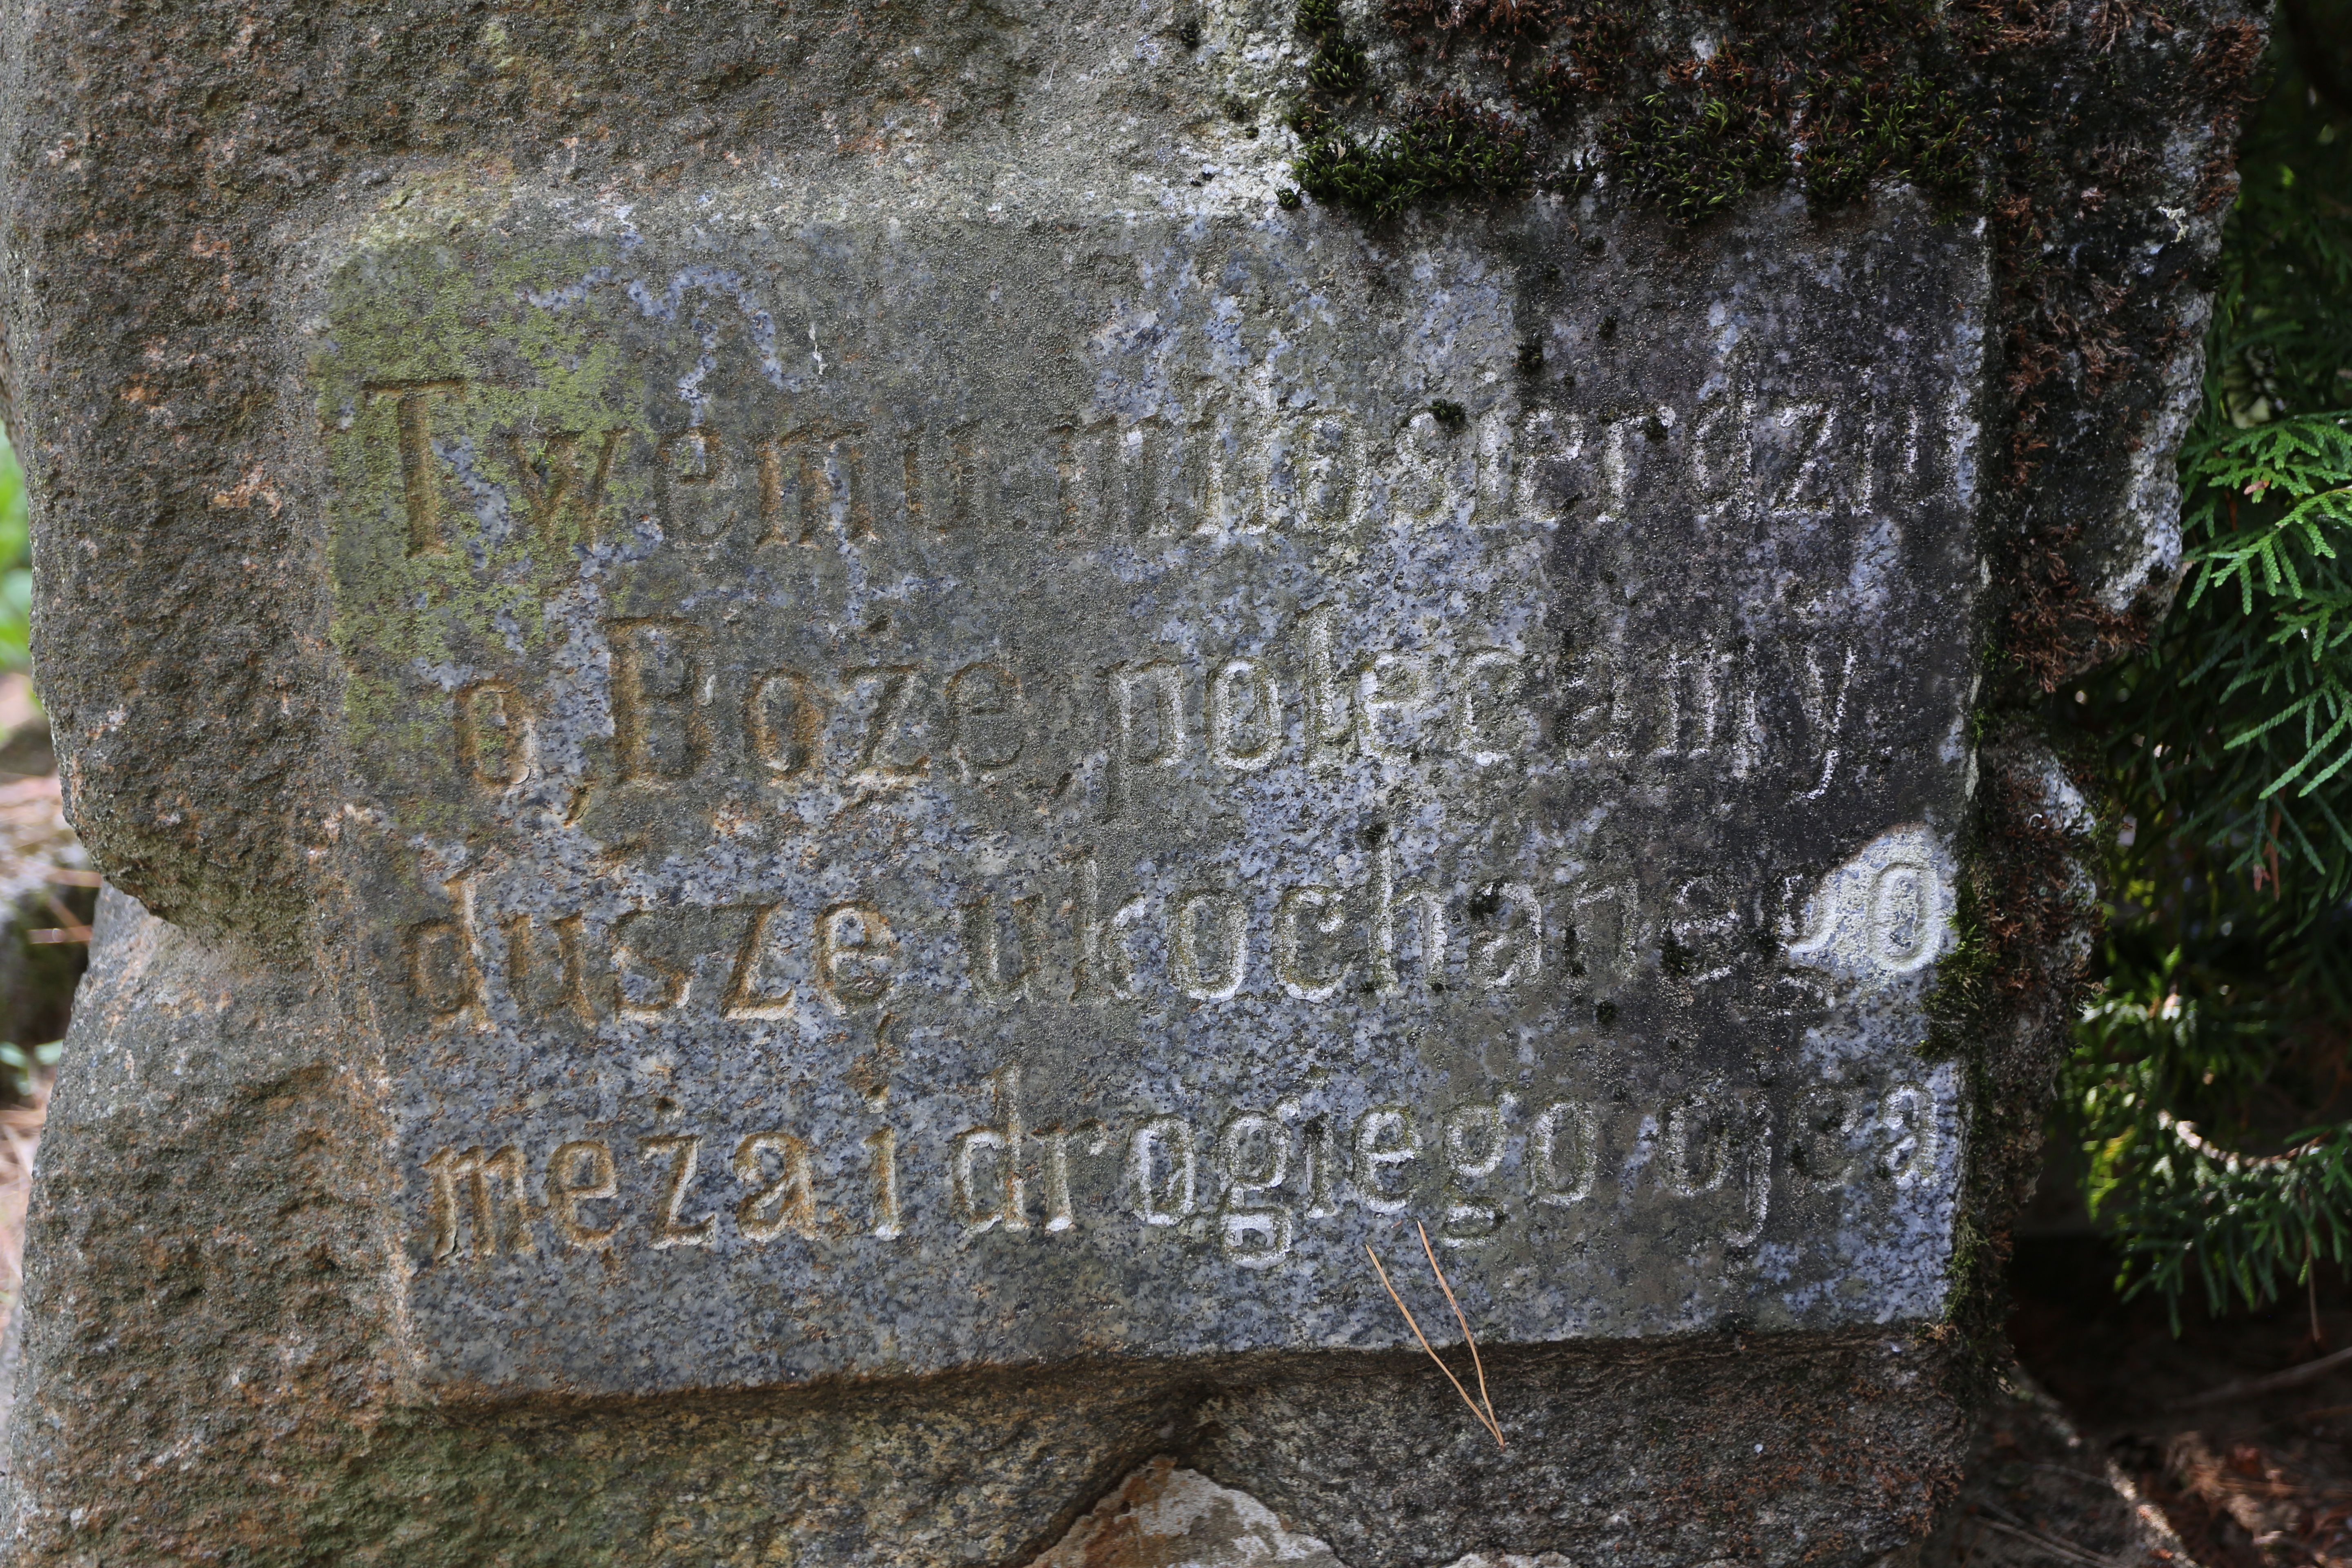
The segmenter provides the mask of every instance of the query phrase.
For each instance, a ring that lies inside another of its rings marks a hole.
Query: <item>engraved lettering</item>
[[[1563,1100],[1548,1105],[1536,1120],[1531,1135],[1530,1184],[1537,1201],[1563,1207],[1582,1202],[1591,1196],[1599,1169],[1599,1118],[1591,1105]]]
[[[461,927],[454,921],[436,920],[411,926],[407,937],[411,984],[419,1000],[440,1019],[454,1016],[477,999],[477,976],[470,946]]]
[[[510,1145],[488,1153],[478,1146],[462,1151],[440,1150],[423,1163],[431,1182],[430,1205],[433,1217],[433,1258],[438,1261],[457,1253],[469,1218],[473,1257],[495,1258],[503,1250],[520,1256],[535,1252],[530,1227],[531,1217],[521,1155]]]
[[[1336,889],[1320,886],[1303,886],[1286,890],[1276,907],[1274,929],[1274,959],[1277,979],[1291,996],[1310,1000],[1325,1000],[1339,992],[1350,968],[1344,962],[1335,969],[1320,969],[1309,961],[1300,935],[1301,923],[1325,937],[1338,933],[1344,922],[1341,897]]]
[[[1935,956],[1937,944],[1936,874],[1929,867],[1915,862],[1895,862],[1879,869],[1869,894],[1868,930],[1874,960],[1888,973],[1898,973],[1917,970]]]
[[[1769,1205],[1770,1154],[1769,1109],[1762,1101],[1748,1106],[1715,1092],[1695,1094],[1669,1109],[1664,1128],[1664,1179],[1668,1189],[1680,1197],[1694,1198],[1714,1193],[1737,1179],[1743,1201],[1746,1227],[1723,1235],[1727,1247],[1751,1246],[1760,1234]]]
[[[1360,487],[1365,465],[1365,442],[1354,420],[1334,416],[1301,416],[1278,426],[1267,447],[1263,512],[1276,529],[1309,533],[1331,533],[1346,530],[1356,521],[1360,504]]]
[[[901,450],[901,475],[904,522],[910,532],[922,525],[925,515],[923,490],[924,469],[921,444],[918,438],[910,437],[904,441]]]
[[[1304,1214],[1309,1219],[1335,1217],[1340,1211],[1338,1186],[1347,1166],[1337,1125],[1328,1114],[1310,1118],[1302,1130],[1302,1157],[1298,1186],[1306,1201]]]
[[[713,538],[724,533],[729,521],[719,496],[725,468],[722,442],[715,431],[696,427],[663,437],[656,447],[656,464],[662,479],[666,525],[672,531],[690,537]]]
[[[1488,989],[1504,989],[1531,982],[1539,976],[1543,954],[1542,910],[1534,888],[1522,882],[1490,883],[1480,896],[1476,904],[1494,919],[1496,933],[1472,942],[1471,971]]]
[[[1327,768],[1345,762],[1351,753],[1356,731],[1352,698],[1334,652],[1334,629],[1339,611],[1328,605],[1308,615],[1303,622],[1305,651],[1305,743],[1309,765]]]
[[[761,544],[785,542],[782,534],[786,487],[786,453],[783,443],[772,437],[757,443],[755,453],[758,474]]]
[[[1171,932],[1171,946],[1178,984],[1186,995],[1197,1000],[1224,1000],[1238,994],[1245,975],[1247,912],[1240,898],[1229,893],[1205,890],[1186,894],[1176,900]]]
[[[1505,1118],[1515,1102],[1507,1094],[1495,1101],[1462,1103],[1447,1110],[1441,1121],[1441,1142],[1446,1179],[1446,1199],[1439,1235],[1444,1245],[1461,1246],[1488,1238],[1499,1229],[1503,1216],[1501,1208],[1479,1189],[1500,1169],[1506,1154]]]
[[[819,987],[828,1004],[839,1013],[879,1003],[893,984],[898,948],[897,939],[878,909],[867,902],[847,901],[828,906],[819,916],[816,971]]]
[[[1375,989],[1385,994],[1402,990],[1400,965],[1402,954],[1398,915],[1418,913],[1418,948],[1424,987],[1433,992],[1443,988],[1447,939],[1444,903],[1433,891],[1417,888],[1400,889],[1396,883],[1393,854],[1385,838],[1373,857],[1371,955]]]
[[[709,743],[703,704],[708,698],[701,676],[702,629],[690,622],[673,619],[631,619],[607,622],[613,662],[613,711],[624,780],[665,780],[689,777],[697,769]]]
[[[1731,1173],[1733,1128],[1717,1106],[1706,1098],[1695,1097],[1669,1108],[1664,1122],[1665,1184],[1680,1197],[1696,1197],[1720,1188]]]
[[[1092,532],[1088,490],[1098,488],[1100,437],[1098,434],[1083,432],[1074,426],[1064,426],[1055,432],[1056,531],[1066,538],[1076,538]],[[1088,462],[1088,454],[1097,454]]]
[[[395,418],[407,527],[407,552],[410,555],[444,552],[449,547],[441,521],[441,477],[432,447],[431,401],[435,396],[462,396],[466,383],[457,379],[369,383],[362,390],[371,403],[384,397],[395,398]]]
[[[542,437],[537,457],[527,456],[521,433],[509,433],[503,437],[508,458],[525,497],[527,518],[533,531],[543,541],[557,541],[567,518],[577,518],[583,541],[593,542],[598,535],[603,494],[615,454],[626,430],[609,428],[592,439],[593,454],[585,483],[579,475],[582,432],[554,432]]]
[[[988,520],[989,488],[984,471],[987,453],[974,426],[966,426],[950,434],[948,458],[945,466],[949,503],[938,520],[942,531],[980,529]]]
[[[1219,1239],[1226,1256],[1242,1268],[1261,1268],[1276,1265],[1291,1251],[1294,1220],[1288,1205],[1260,1201],[1263,1193],[1280,1186],[1287,1173],[1290,1148],[1288,1132],[1273,1115],[1244,1110],[1229,1119],[1218,1140],[1218,1162],[1226,1184],[1220,1213]]]
[[[1456,748],[1476,765],[1486,766],[1509,760],[1525,749],[1528,726],[1526,714],[1517,705],[1525,680],[1521,662],[1516,655],[1496,649],[1474,650],[1462,658],[1454,683],[1459,692]]]
[[[551,963],[539,917],[516,911],[498,921],[506,952],[506,985],[509,998],[523,1011],[547,1017],[569,1011],[589,1025],[595,1021],[594,1009],[586,991],[583,951],[584,933],[583,916],[573,914],[549,921],[554,951]]]
[[[1171,1115],[1154,1118],[1139,1127],[1130,1139],[1129,1153],[1129,1181],[1135,1194],[1137,1216],[1149,1226],[1173,1226],[1192,1215],[1197,1207],[1197,1162],[1193,1136],[1188,1121]]]
[[[745,932],[736,951],[721,1015],[733,1020],[775,1020],[790,1017],[795,990],[790,985],[772,990],[761,979],[775,942],[782,905],[774,903],[752,907]]]
[[[1416,727],[1387,723],[1391,715],[1409,714],[1420,707],[1425,695],[1425,679],[1418,660],[1403,655],[1383,652],[1371,657],[1360,670],[1358,708],[1360,748],[1365,756],[1408,760],[1417,753],[1419,738]]]
[[[1881,1173],[1906,1186],[1934,1172],[1938,1134],[1933,1098],[1926,1089],[1912,1084],[1897,1084],[1887,1090],[1881,1102],[1879,1120],[1889,1140],[1880,1161]]]
[[[1038,971],[1043,944],[1043,899],[1033,896],[1010,900],[1010,922],[1017,956],[1008,970],[1003,930],[992,899],[984,898],[966,903],[961,910],[964,949],[975,993],[987,1001],[1003,1003],[1025,997]]]
[[[460,768],[485,789],[501,789],[521,782],[526,775],[528,735],[520,698],[509,684],[500,680],[488,680],[460,688],[455,694],[457,752]]]
[[[646,1137],[640,1145],[641,1158],[653,1163],[667,1158],[669,1163],[662,1181],[658,1222],[653,1244],[656,1248],[711,1246],[716,1234],[716,1215],[710,1215],[690,1221],[682,1215],[695,1176],[702,1138],[699,1134]]]
[[[1583,961],[1575,966],[1575,973],[1597,979],[1625,979],[1632,975],[1637,964],[1640,931],[1638,888],[1631,882],[1606,885],[1577,892],[1570,901],[1579,927],[1570,934],[1571,944]],[[1614,918],[1602,924],[1589,918],[1586,910],[1612,910]]]
[[[1818,1190],[1834,1190],[1846,1182],[1852,1166],[1852,1147],[1858,1110],[1851,1095],[1826,1085],[1811,1090],[1800,1102],[1789,1130],[1788,1165],[1791,1173]]]
[[[1603,651],[1596,647],[1580,648],[1570,661],[1569,672],[1561,681],[1560,739],[1564,754],[1576,761],[1622,760],[1630,755],[1616,731],[1619,703],[1617,677]]]
[[[772,1131],[749,1134],[739,1142],[730,1162],[736,1180],[753,1189],[740,1200],[736,1209],[738,1231],[754,1242],[770,1241],[788,1230],[806,1237],[818,1236],[812,1152],[807,1142],[786,1132]],[[766,1172],[769,1158],[776,1160],[778,1171],[772,1180]]]
[[[875,536],[861,455],[854,433],[803,431],[790,432],[762,456],[767,473],[772,473],[773,504],[765,502],[764,493],[771,481],[763,477],[763,543],[814,546],[824,533],[848,545],[866,542]]]
[[[1021,688],[1018,679],[1002,665],[977,662],[956,671],[947,688],[948,752],[966,779],[1011,766],[1020,758],[1026,742],[1021,713]]]
[[[1476,491],[1471,455],[1463,451],[1433,415],[1425,410],[1412,416],[1394,451],[1394,470],[1390,489],[1391,508],[1401,520],[1421,528],[1467,524]]]
[[[1088,1154],[1101,1154],[1107,1146],[1106,1131],[1098,1121],[1087,1121],[1068,1131],[1055,1124],[1040,1130],[1034,1136],[1045,1147],[1045,1175],[1047,1217],[1043,1228],[1050,1234],[1071,1230],[1076,1223],[1073,1210],[1070,1183],[1070,1142],[1081,1133],[1087,1135],[1083,1146]]]
[[[756,759],[781,781],[800,778],[818,759],[824,715],[819,692],[809,678],[799,671],[784,668],[759,677],[752,684],[746,700],[747,728]]]
[[[886,1126],[868,1135],[863,1144],[868,1150],[874,1182],[874,1224],[871,1233],[877,1239],[894,1239],[904,1233],[900,1205],[896,1130]]]
[[[1106,911],[1097,857],[1090,847],[1074,853],[1076,953],[1072,999],[1100,1001],[1132,996],[1133,963],[1122,931],[1143,913],[1145,904],[1141,899]]]
[[[1799,695],[1811,742],[1822,769],[1814,787],[1797,798],[1807,800],[1818,798],[1828,790],[1841,756],[1839,743],[1857,651],[1849,646],[1833,681],[1813,647],[1807,646],[1794,661],[1799,678]]]
[[[1021,1068],[1010,1065],[990,1077],[992,1122],[968,1130],[955,1138],[950,1163],[950,1186],[955,1209],[969,1236],[1000,1226],[1007,1232],[1026,1232],[1030,1227],[1026,1211],[1021,1156],[1025,1137],[1021,1100]],[[993,1176],[982,1173],[984,1156],[994,1167]]]
[[[1282,707],[1271,670],[1260,660],[1237,657],[1225,662],[1209,682],[1207,724],[1210,756],[1222,765],[1240,771],[1256,771],[1272,763],[1282,743]]]
[[[1805,402],[1788,405],[1777,411],[1772,422],[1778,430],[1760,443],[1766,450],[1784,445],[1789,451],[1784,478],[1771,489],[1769,505],[1773,511],[1799,511],[1809,490],[1814,492],[1824,505],[1828,502],[1827,483],[1834,458],[1832,450],[1838,411],[1824,403]],[[1751,438],[1751,447],[1759,444]]]
[[[1118,666],[1108,674],[1113,698],[1115,731],[1110,765],[1109,793],[1114,812],[1131,805],[1139,770],[1154,766],[1173,767],[1181,762],[1184,751],[1184,725],[1181,670],[1173,663],[1157,661],[1138,666]]]
[[[1410,1202],[1410,1178],[1402,1168],[1418,1157],[1421,1142],[1409,1109],[1390,1104],[1368,1109],[1358,1121],[1355,1135],[1354,1184],[1361,1205],[1376,1214],[1403,1213]],[[1400,1184],[1392,1190],[1388,1184],[1392,1171]]]
[[[845,671],[853,685],[873,687],[874,695],[854,766],[860,783],[888,784],[903,784],[924,775],[931,760],[927,752],[901,761],[891,761],[885,752],[904,749],[919,668],[914,666],[868,666]]]
[[[680,963],[640,949],[640,931],[657,938],[665,917],[653,910],[635,910],[621,915],[613,927],[613,955],[618,987],[618,1011],[623,1017],[643,1020],[659,1017],[663,1013],[686,1006],[692,985],[691,962]]]
[[[617,1193],[616,1169],[609,1147],[599,1140],[577,1140],[561,1144],[547,1160],[546,1179],[558,1234],[572,1248],[607,1247],[620,1224],[618,1217],[600,1227],[583,1207],[588,1204],[614,1198]]]

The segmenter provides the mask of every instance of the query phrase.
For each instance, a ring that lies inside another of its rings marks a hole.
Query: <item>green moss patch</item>
[[[1533,172],[1527,130],[1503,116],[1484,110],[1458,97],[1443,95],[1414,102],[1400,124],[1368,142],[1357,141],[1328,114],[1310,110],[1293,120],[1305,145],[1294,164],[1294,176],[1307,195],[1379,218],[1393,217],[1411,206],[1453,195],[1504,195],[1524,190]]]
[[[1965,7],[1947,20],[1919,0],[1850,0],[1828,13],[1787,11],[1739,0],[1669,47],[1654,20],[1618,7],[1574,8],[1559,0],[1389,0],[1378,14],[1406,61],[1388,82],[1336,0],[1302,0],[1294,16],[1298,36],[1312,42],[1293,120],[1305,141],[1294,174],[1306,193],[1380,218],[1450,197],[1513,195],[1536,188],[1579,189],[1598,171],[1678,226],[1704,223],[1750,194],[1796,181],[1816,207],[1853,204],[1880,178],[1906,178],[1948,205],[1969,205],[1984,189],[1984,139],[1969,106],[1988,23]]]

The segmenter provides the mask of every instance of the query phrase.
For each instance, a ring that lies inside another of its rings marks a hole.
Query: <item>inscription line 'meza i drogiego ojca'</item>
[[[1715,261],[1706,315],[1629,354],[1601,292],[1534,315],[1469,249],[1428,249],[1411,300],[1373,290],[1373,243],[1342,226],[1128,217],[969,230],[937,247],[852,222],[769,227],[749,194],[665,239],[593,201],[518,206],[495,246],[378,224],[320,253],[310,361],[332,473],[337,637],[363,787],[335,849],[354,868],[378,1015],[395,1041],[409,1285],[429,1376],[474,1386],[687,1387],[1069,1354],[1390,1344],[1402,1333],[1360,1252],[1415,1220],[1456,1252],[1483,1335],[1497,1342],[1920,1317],[1940,1302],[1962,1152],[1957,1071],[1917,1054],[1934,960],[1951,940],[1953,835],[1969,787],[1968,662],[1980,237],[1916,216],[1768,269]],[[1531,331],[1569,374],[1498,375]],[[1886,334],[1825,330],[1860,312]]]

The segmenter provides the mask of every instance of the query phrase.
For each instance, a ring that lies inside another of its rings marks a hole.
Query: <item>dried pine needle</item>
[[[1395,1289],[1370,1241],[1363,1246],[1383,1287],[1424,1352],[1434,1361],[1475,1418],[1495,1438],[1500,1450],[1507,1451],[1507,1446],[1489,1402],[1473,1400],[1465,1386],[1433,1348],[1410,1310]],[[1482,1401],[1486,1396],[1486,1386],[1475,1341],[1456,1301],[1454,1310],[1471,1350]],[[1424,1230],[1423,1238],[1433,1269],[1451,1303],[1455,1300],[1429,1247]]]

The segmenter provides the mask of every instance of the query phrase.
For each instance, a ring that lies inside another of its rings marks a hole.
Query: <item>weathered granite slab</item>
[[[669,6],[182,0],[165,10],[26,5],[0,13],[0,401],[33,476],[41,669],[70,815],[108,888],[41,1157],[0,1521],[21,1563],[1000,1564],[1181,1540],[1388,1568],[1561,1556],[1584,1567],[1874,1563],[1924,1537],[1955,1479],[1992,1349],[1991,1279],[2084,932],[2086,807],[2034,738],[2046,686],[2128,641],[2170,590],[2170,447],[2189,406],[2233,110],[2263,36],[2240,5],[1643,8],[1607,80],[1590,6],[1521,46],[1442,33],[1438,7],[1342,0],[1337,26],[1379,68],[1352,88],[1325,12],[1282,0],[706,0]],[[1370,160],[1411,117],[1541,157],[1475,194],[1367,216],[1300,172],[1310,108]],[[1950,130],[1941,176],[1917,158],[1808,202],[1823,105],[1851,86]],[[1505,1450],[1422,1355],[1365,1248],[1444,1348],[1460,1331],[1419,1254],[1423,1226],[1477,1337]],[[1776,141],[1704,223],[1677,227],[1654,197],[1759,125]],[[1785,43],[1775,104],[1735,80],[1759,27]],[[1119,1487],[1159,1457],[1202,1480],[1172,1504]],[[1867,33],[1877,49],[1842,87],[1805,51]],[[1562,121],[1526,89],[1589,98]]]
[[[387,1038],[422,1376],[459,1388],[648,1391],[1074,1355],[1411,1344],[1362,1251],[1434,1236],[1491,1342],[1931,1319],[1943,1305],[1964,1126],[1956,1064],[1922,1055],[1934,960],[1951,940],[1955,840],[1972,784],[1968,724],[1988,284],[1982,228],[1906,207],[1824,235],[1791,203],[1694,245],[1578,243],[1565,206],[1535,203],[1508,242],[1560,262],[1522,278],[1469,236],[1396,247],[1322,213],[1033,211],[1018,218],[829,219],[754,181],[655,204],[546,197],[374,216],[320,242],[299,310],[329,463],[334,632],[355,778],[343,841],[371,1019]]]

